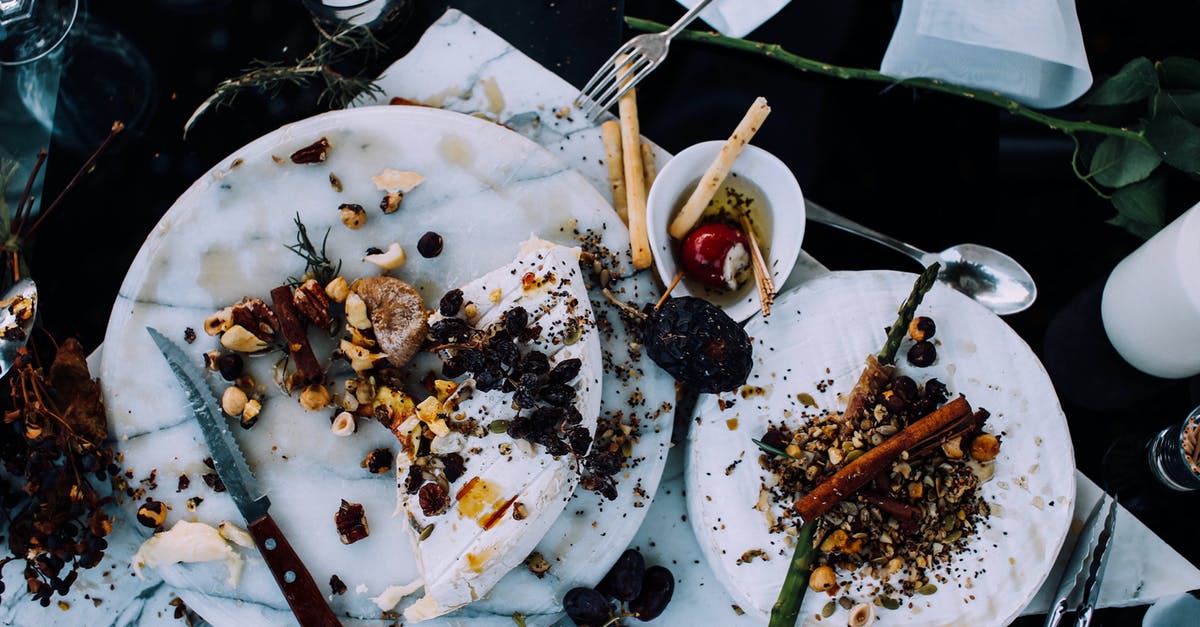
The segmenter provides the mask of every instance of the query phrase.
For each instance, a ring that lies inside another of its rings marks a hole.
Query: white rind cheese
[[[416,456],[410,445],[397,457],[399,501],[409,517],[409,534],[425,586],[425,596],[405,610],[405,619],[414,622],[440,616],[487,595],[501,577],[523,562],[562,512],[579,479],[575,455],[552,456],[542,447],[485,429],[490,422],[515,418],[511,392],[476,390],[458,397],[457,408],[449,412],[458,420],[474,419],[485,435],[466,435],[461,443],[453,436],[440,436],[433,442],[438,450],[458,449],[465,462],[465,470],[449,487],[450,504],[442,514],[425,516],[418,494],[409,494],[404,483]],[[542,326],[541,335],[521,347],[522,353],[536,349],[548,355],[551,367],[567,359],[581,359],[580,374],[568,383],[576,389],[575,407],[582,416],[581,425],[594,435],[601,397],[602,360],[599,339],[578,259],[579,250],[535,241],[513,262],[461,287],[465,303],[475,303],[467,322],[481,330],[518,305],[529,313],[529,324]],[[434,313],[431,325],[443,317]]]

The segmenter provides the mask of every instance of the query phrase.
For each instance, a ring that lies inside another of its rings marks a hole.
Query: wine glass
[[[79,7],[79,0],[0,0],[0,161],[14,162],[19,166],[3,190],[3,198],[10,211],[15,210],[37,153],[49,145],[49,129],[38,119],[53,119],[62,65],[62,43],[73,26]],[[31,192],[39,197],[43,173],[39,173]]]

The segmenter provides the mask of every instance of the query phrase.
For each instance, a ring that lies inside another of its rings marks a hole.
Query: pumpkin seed
[[[883,607],[890,610],[894,610],[899,609],[900,605],[899,601],[893,598],[889,597],[881,597],[881,603]]]
[[[837,603],[831,600],[824,605],[821,613],[823,617],[827,618],[831,616],[836,609]]]
[[[932,583],[928,583],[917,589],[917,593],[924,595],[931,595],[937,592],[937,586]]]

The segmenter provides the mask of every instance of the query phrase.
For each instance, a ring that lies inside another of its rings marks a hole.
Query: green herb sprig
[[[310,276],[315,279],[323,286],[327,284],[339,275],[342,264],[340,260],[335,265],[326,252],[326,245],[330,230],[327,229],[323,238],[320,250],[318,251],[308,235],[307,229],[297,213],[294,220],[297,230],[297,243],[285,246],[306,261],[304,276],[300,277],[288,277],[288,283],[294,287],[304,282],[306,276]]]

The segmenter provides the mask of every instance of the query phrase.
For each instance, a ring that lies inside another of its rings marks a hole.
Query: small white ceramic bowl
[[[780,159],[753,145],[747,145],[734,164],[730,175],[744,178],[758,187],[763,193],[758,202],[764,202],[770,217],[770,242],[760,242],[767,250],[766,262],[777,289],[781,288],[793,268],[800,251],[805,229],[805,205],[799,184],[791,171]],[[668,225],[726,142],[722,140],[705,142],[690,146],[673,157],[659,172],[649,192],[647,203],[647,221],[648,237],[658,274],[665,285],[669,285],[679,269],[678,250],[682,242],[671,238],[668,232]],[[730,317],[740,323],[760,311],[758,292],[752,278],[736,292],[724,292],[711,289],[685,275],[673,292],[674,296],[692,295],[704,298],[723,308]]]

